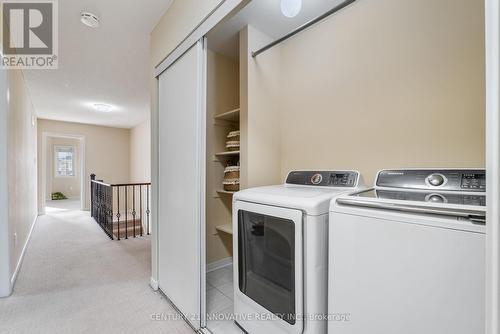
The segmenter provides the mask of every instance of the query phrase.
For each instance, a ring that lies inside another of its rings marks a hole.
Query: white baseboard
[[[19,259],[14,272],[11,279],[11,286],[13,290],[14,286],[14,285],[18,275],[23,262],[26,250],[31,239],[32,233],[36,224],[38,217],[39,216],[35,216],[35,217],[32,224],[26,241],[23,247],[20,258]]]
[[[156,280],[152,277],[150,279],[150,284],[151,288],[155,291],[158,291],[159,289],[158,281]]]
[[[232,257],[228,257],[223,259],[207,264],[207,269],[206,271],[207,273],[218,269],[226,267],[232,265],[233,261],[233,259]]]

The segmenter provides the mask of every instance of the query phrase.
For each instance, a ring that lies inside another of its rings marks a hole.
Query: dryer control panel
[[[393,188],[416,189],[428,190],[437,189],[447,191],[459,191],[482,192],[486,192],[486,174],[484,169],[441,169],[437,170],[425,169],[412,169],[410,170],[384,170],[379,173],[376,182],[376,186],[381,187]]]
[[[286,181],[286,184],[327,187],[349,187],[354,188],[358,186],[359,173],[356,171],[293,171],[288,174]]]

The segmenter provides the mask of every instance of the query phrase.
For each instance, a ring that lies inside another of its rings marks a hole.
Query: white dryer
[[[284,185],[261,187],[244,190],[234,194],[233,205],[234,311],[236,323],[249,334],[271,333],[275,334],[326,333],[327,291],[328,213],[330,200],[341,194],[354,191],[361,184],[359,172],[354,171],[294,171],[289,173]]]
[[[485,332],[485,226],[486,208],[485,193],[486,183],[484,170],[459,169],[435,170],[414,169],[410,170],[385,170],[378,173],[375,188],[336,198],[331,205],[329,237],[329,314],[349,313],[348,321],[329,321],[328,334],[477,334]]]

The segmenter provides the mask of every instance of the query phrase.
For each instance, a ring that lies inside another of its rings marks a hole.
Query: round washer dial
[[[445,184],[447,180],[446,181],[446,177],[441,174],[433,173],[435,174],[432,174],[427,177],[427,181],[429,185],[437,187]]]
[[[311,178],[311,183],[315,185],[317,185],[321,183],[323,179],[322,175],[320,174],[314,174]]]
[[[446,203],[448,202],[446,198],[443,195],[439,194],[430,194],[426,196],[425,199],[426,202],[435,203]]]

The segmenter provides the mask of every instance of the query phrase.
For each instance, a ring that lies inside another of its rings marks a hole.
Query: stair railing
[[[150,235],[150,199],[151,183],[138,183],[110,184],[100,180],[96,180],[96,174],[91,174],[91,215],[111,240],[115,240],[127,239],[131,237],[135,238],[141,236]]]

